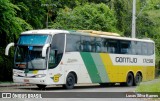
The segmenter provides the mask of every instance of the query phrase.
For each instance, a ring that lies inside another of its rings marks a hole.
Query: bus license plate
[[[29,80],[28,79],[24,79],[24,81],[25,83],[29,83]]]

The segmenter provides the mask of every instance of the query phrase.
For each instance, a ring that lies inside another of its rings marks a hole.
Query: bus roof
[[[154,44],[154,41],[150,39],[140,39],[136,38],[122,37],[118,34],[116,33],[106,32],[102,32],[101,34],[101,31],[87,30],[79,30],[75,31],[75,30],[70,31],[64,30],[50,29],[41,29],[39,30],[33,30],[22,32],[21,35],[32,34],[50,34],[52,35],[60,33],[73,34],[78,35],[91,36],[100,37],[112,39],[126,40],[127,42],[127,40],[130,41],[140,41],[149,42],[153,42]],[[89,31],[94,31],[93,33]],[[111,35],[112,34],[114,35]]]
[[[24,35],[29,34],[49,34],[53,35],[59,33],[68,33],[70,32],[66,30],[62,30],[52,29],[42,29],[38,30],[31,30],[20,33],[23,35],[26,34]]]

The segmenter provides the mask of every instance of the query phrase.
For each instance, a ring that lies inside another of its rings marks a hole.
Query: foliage
[[[156,58],[156,64],[157,68],[160,68],[160,67],[157,66],[160,66],[159,62],[160,60],[160,46],[159,48],[160,44],[160,8],[157,8],[158,5],[160,5],[160,1],[158,0],[146,0],[146,4],[145,5],[147,6],[144,6],[144,10],[141,13],[137,18],[137,37],[144,38],[144,37],[146,38],[150,38],[155,41]]]
[[[16,10],[20,10],[17,6],[11,3],[7,0],[1,0],[0,3],[0,15],[1,19],[0,24],[1,28],[0,26],[0,32],[1,36],[5,37],[1,39],[4,39],[3,42],[7,41],[11,39],[13,38],[10,36],[14,36],[15,34],[15,36],[22,31],[28,29],[29,29],[33,28],[22,19],[18,17],[16,17]],[[1,35],[4,33],[6,33],[6,35]],[[7,38],[9,39],[6,39]]]
[[[129,9],[129,5],[130,6],[126,0],[114,0],[113,3],[114,7],[113,7],[115,12],[116,18],[118,22],[116,26],[118,29],[120,31],[124,33],[127,33],[128,36],[128,29],[130,32],[131,26],[130,28],[131,20],[131,15],[132,17],[131,13],[132,14]]]
[[[146,4],[147,8],[146,6],[145,10],[149,10],[160,9],[160,1],[158,0],[146,0]]]
[[[159,88],[160,84],[159,79],[158,79],[154,81],[149,81],[152,83],[149,83],[149,82],[145,84],[146,83],[143,83],[136,87],[136,92],[160,92],[160,86]]]
[[[21,32],[24,30],[28,29],[32,29],[33,28],[22,19],[18,17],[16,17],[16,10],[20,10],[17,6],[13,4],[8,0],[0,0],[0,19],[1,17],[0,26],[0,51],[1,49],[0,54],[0,64],[1,68],[0,75],[1,73],[0,77],[0,81],[4,79],[5,75],[6,77],[9,76],[11,78],[12,69],[11,68],[13,64],[12,65],[12,61],[11,63],[10,60],[13,55],[13,53],[10,58],[5,57],[4,55],[4,51],[6,44],[12,41],[16,41],[16,39],[20,33]]]
[[[17,15],[31,25],[32,25],[32,27],[36,29],[40,29],[45,27],[45,24],[47,16],[46,11],[44,6],[42,6],[43,0],[12,0],[13,3],[19,7],[20,11],[17,11]]]
[[[115,25],[116,27],[116,19],[113,11],[109,9],[109,7],[104,4],[95,4],[91,3],[93,4],[86,4],[82,6],[80,5],[76,7],[72,10],[67,7],[65,9],[61,9],[58,13],[57,17],[54,24],[52,26],[53,28],[64,29],[91,29],[95,30],[110,31],[114,31],[116,30]]]

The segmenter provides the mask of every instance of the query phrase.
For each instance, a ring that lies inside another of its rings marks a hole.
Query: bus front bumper
[[[45,78],[46,77],[38,78],[31,78],[23,77],[19,77],[13,76],[13,82],[17,83],[21,83],[32,84],[38,84],[47,85]]]

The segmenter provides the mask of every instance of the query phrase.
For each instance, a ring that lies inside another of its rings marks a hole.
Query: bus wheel
[[[138,72],[136,75],[135,79],[134,80],[134,84],[135,86],[139,85],[142,80],[142,75]]]
[[[133,77],[132,73],[128,73],[126,81],[126,85],[129,86],[133,86],[134,77]]]
[[[37,84],[37,87],[40,89],[45,89],[46,85]]]
[[[66,84],[62,86],[65,88],[68,89],[73,89],[75,84],[75,77],[73,73],[69,73],[66,79]]]

